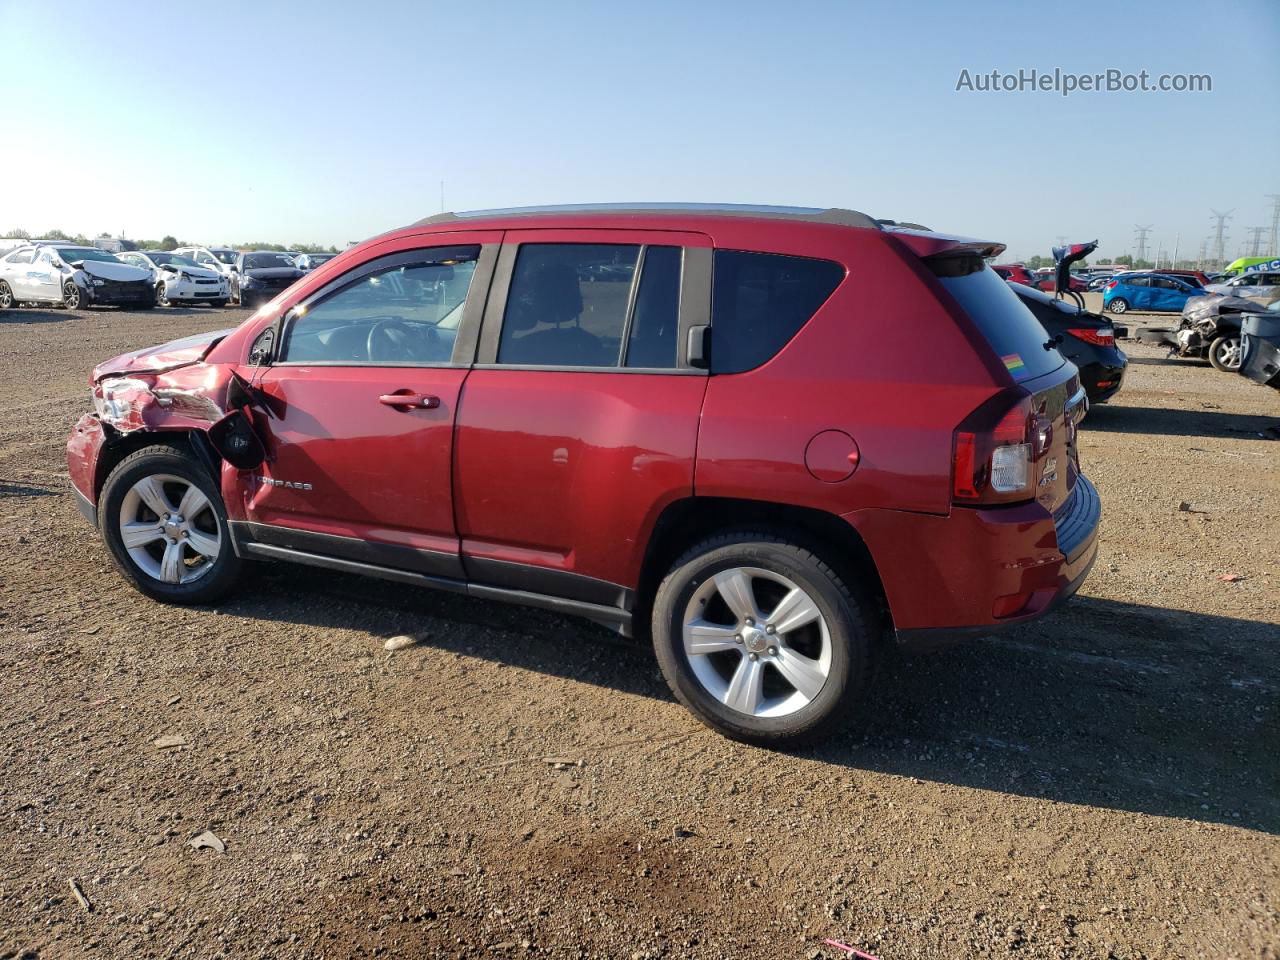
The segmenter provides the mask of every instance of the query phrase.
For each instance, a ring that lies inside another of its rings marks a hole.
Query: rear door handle
[[[432,409],[440,407],[440,398],[436,396],[409,392],[398,392],[390,394],[386,394],[379,397],[379,402],[385,405],[399,408],[414,409]]]

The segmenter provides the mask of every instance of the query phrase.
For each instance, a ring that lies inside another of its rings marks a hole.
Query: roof
[[[893,226],[893,221],[878,220],[858,211],[841,208],[829,208],[736,204],[636,202],[628,203],[572,204],[503,208],[442,213],[417,221],[414,226],[432,225],[469,220],[576,216],[589,217],[593,216],[694,214],[702,216],[713,216],[775,219],[828,224],[869,229],[881,229],[882,225]]]

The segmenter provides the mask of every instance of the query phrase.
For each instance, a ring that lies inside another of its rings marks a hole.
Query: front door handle
[[[432,409],[440,407],[440,398],[436,396],[409,392],[398,392],[390,394],[386,394],[379,397],[379,402],[385,405],[399,408],[416,409]]]

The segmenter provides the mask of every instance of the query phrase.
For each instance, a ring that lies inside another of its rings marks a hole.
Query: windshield
[[[114,255],[106,251],[95,248],[73,247],[61,247],[55,248],[60,258],[66,263],[70,264],[78,261],[87,260],[119,263],[121,261]]]
[[[987,268],[961,276],[939,276],[940,282],[972,320],[1015,381],[1026,381],[1053,371],[1066,361],[1056,349],[1045,349],[1049,336],[1047,331],[1013,291],[993,270]]]
[[[245,256],[244,265],[246,269],[287,268],[294,267],[293,260],[281,253],[258,253]]]
[[[211,251],[216,258],[223,263],[229,265],[234,263],[237,257],[236,251],[230,250],[224,250],[222,251]]]
[[[337,255],[331,254],[309,254],[308,257],[309,263],[314,266],[322,264],[332,259]]]
[[[198,265],[194,260],[182,255],[167,253],[151,253],[146,255],[157,265],[170,265],[188,267],[198,267]]]

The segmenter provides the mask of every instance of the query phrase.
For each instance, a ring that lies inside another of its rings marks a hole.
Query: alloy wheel
[[[1128,306],[1126,301],[1120,298],[1112,300],[1109,306],[1110,311],[1117,314],[1122,314],[1126,312]]]
[[[695,678],[709,694],[731,709],[753,717],[784,717],[803,709],[819,695],[831,672],[832,642],[827,623],[814,599],[793,581],[777,573],[755,567],[736,567],[718,572],[701,584],[690,598],[683,617],[683,648]]]
[[[119,515],[119,530],[122,544],[135,565],[153,579],[169,584],[188,584],[207,574],[218,558],[222,548],[221,534],[212,503],[202,490],[186,479],[170,474],[152,474],[137,481],[124,496]]]
[[[64,305],[67,309],[74,310],[79,308],[81,304],[81,295],[79,287],[73,282],[69,282],[64,285],[63,296]]]
[[[7,283],[0,281],[0,310],[6,310],[12,307],[14,302],[11,289]]]
[[[1223,339],[1217,346],[1217,359],[1222,367],[1229,370],[1237,370],[1241,367],[1242,354],[1241,341],[1237,339]]]

